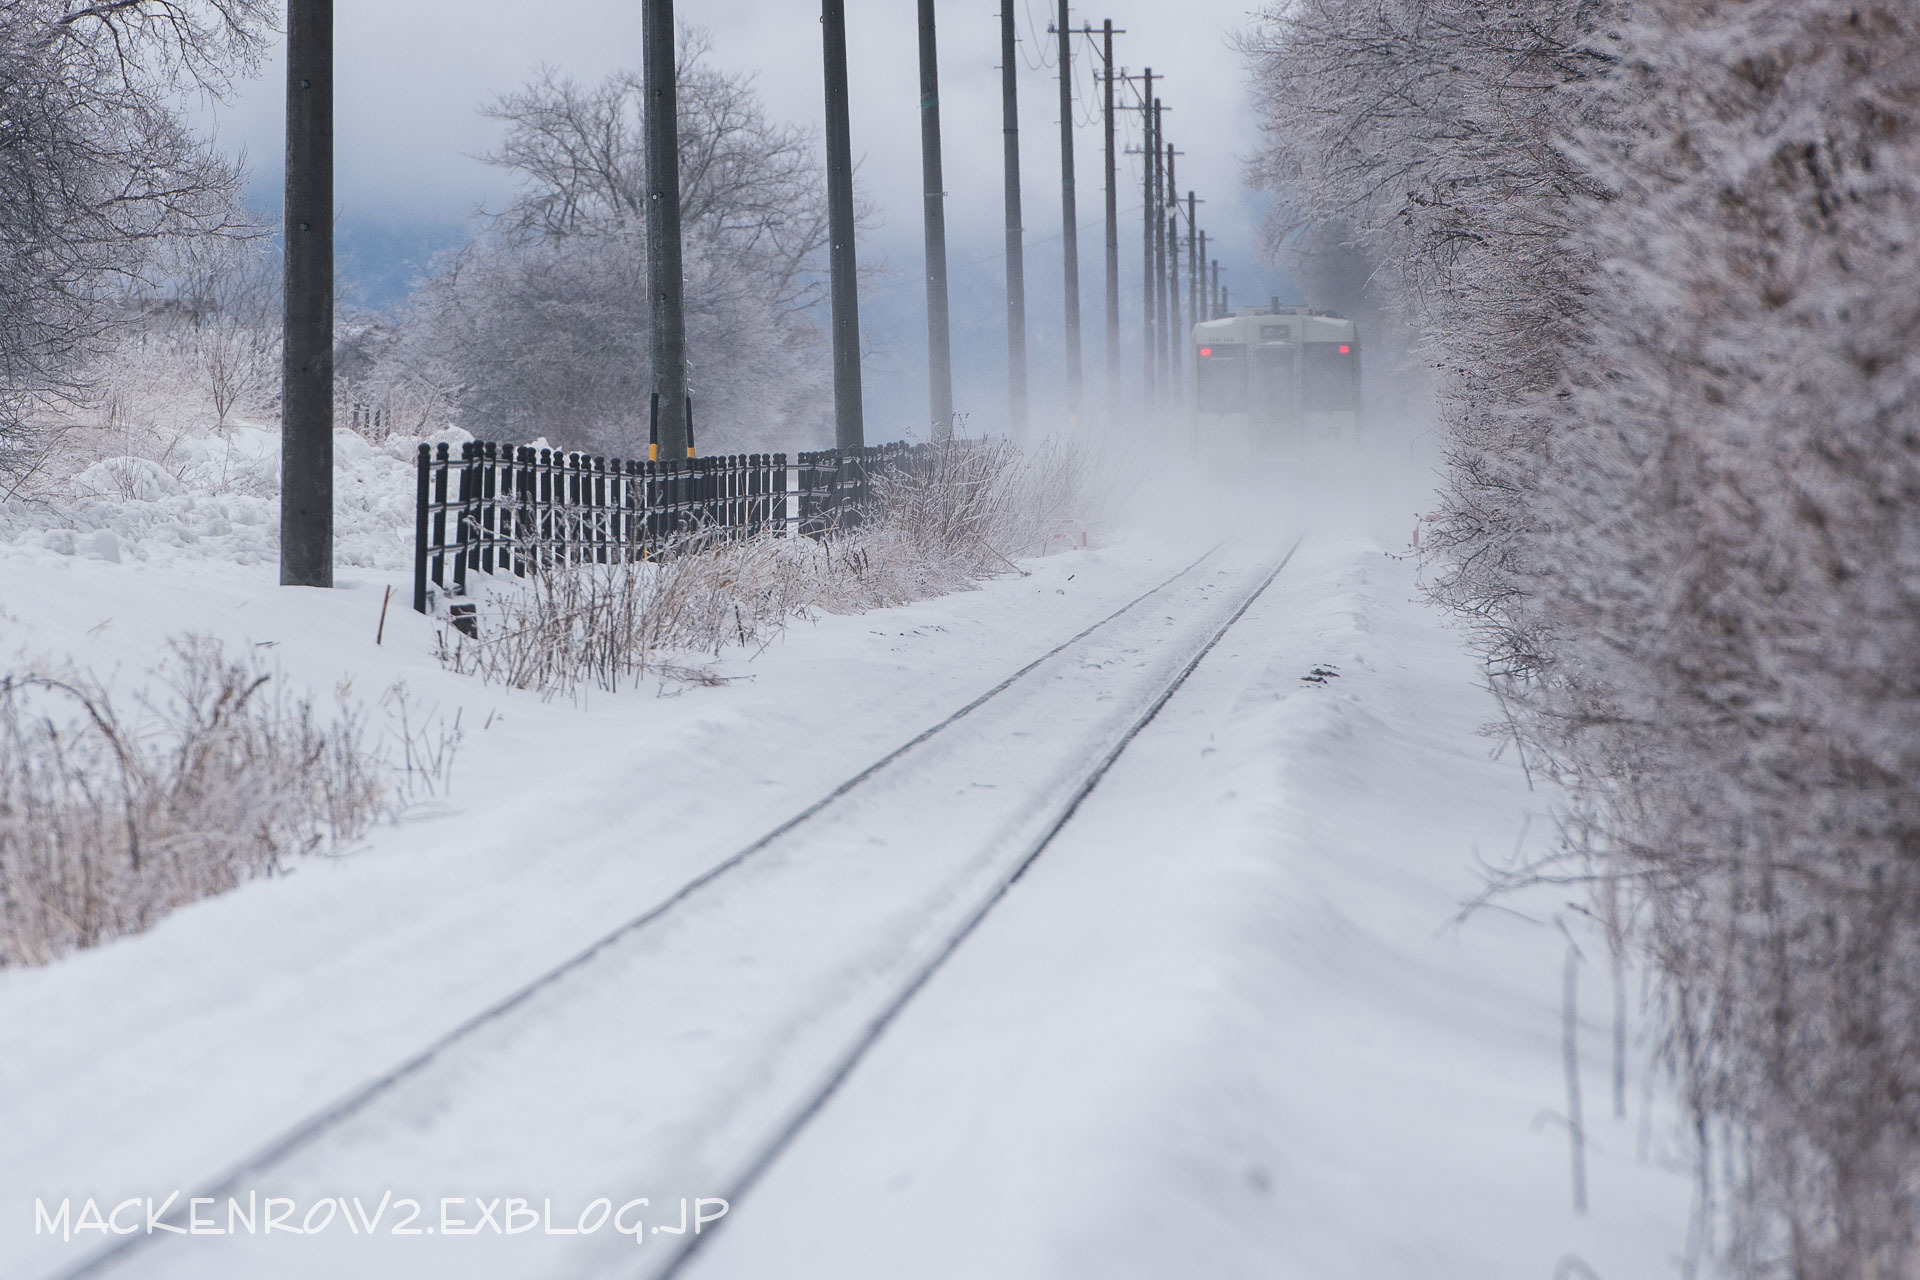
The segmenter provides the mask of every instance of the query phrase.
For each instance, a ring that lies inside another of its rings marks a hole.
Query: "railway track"
[[[1219,546],[1015,672],[655,904],[373,1079],[257,1149],[193,1194],[218,1202],[257,1189],[304,1203],[327,1196],[527,1194],[576,1205],[597,1194],[646,1196],[660,1206],[695,1196],[741,1199],[837,1091],[861,1058],[1046,848],[1118,758],[1292,558],[1224,568]],[[292,1249],[251,1235],[166,1247],[154,1233],[127,1235],[58,1274],[61,1280],[100,1276],[337,1275],[344,1266],[366,1275],[419,1275],[430,1264],[413,1249],[337,1235]],[[558,1242],[565,1265],[507,1242],[436,1242],[430,1270],[464,1275],[677,1275],[709,1236],[659,1226],[631,1241],[603,1235]]]
[[[1226,634],[1283,571],[1299,544],[1297,540],[1139,713],[1081,781],[1042,834],[957,929],[869,1023],[862,1034],[849,1044],[829,1076],[808,1096],[790,1120],[755,1152],[738,1177],[727,1187],[724,1198],[732,1205],[746,1196],[804,1128],[828,1104],[874,1044],[933,976],[946,964],[1031,865],[1040,858],[1136,737],[1147,727]],[[678,1278],[713,1233],[689,1235],[668,1262],[652,1274],[662,1280]]]

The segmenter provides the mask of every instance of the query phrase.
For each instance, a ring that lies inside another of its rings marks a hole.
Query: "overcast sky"
[[[477,204],[499,204],[511,180],[472,157],[492,146],[498,127],[478,116],[478,105],[525,82],[542,62],[584,81],[640,64],[639,0],[385,0],[378,4],[347,1],[336,6],[337,190],[343,245],[376,255],[416,254],[446,244]],[[1116,63],[1136,74],[1144,64],[1166,76],[1167,136],[1180,150],[1177,185],[1202,197],[1201,217],[1238,298],[1286,290],[1285,280],[1255,267],[1256,236],[1264,201],[1242,187],[1242,161],[1257,143],[1241,60],[1228,41],[1248,21],[1249,0],[1112,0],[1107,8],[1072,9],[1071,24],[1116,22]],[[862,255],[898,268],[898,279],[874,305],[882,315],[923,307],[915,5],[911,0],[847,0],[853,142],[862,192],[877,208],[878,222]],[[939,6],[940,66],[948,231],[957,306],[982,279],[1001,271],[1002,203],[997,0],[942,0]],[[816,0],[678,0],[679,20],[710,29],[716,62],[753,73],[771,115],[819,129],[823,112],[819,9]],[[1060,306],[1058,88],[1046,0],[1011,0],[1021,32],[1020,99],[1029,277],[1035,325]],[[1082,245],[1091,375],[1099,347],[1101,160],[1092,44],[1076,41],[1079,117],[1076,146]],[[277,60],[212,117],[222,143],[248,151],[261,204],[278,205],[284,68]],[[1122,157],[1122,265],[1133,267],[1139,242],[1138,160]],[[1125,124],[1127,143],[1139,143],[1136,113]]]

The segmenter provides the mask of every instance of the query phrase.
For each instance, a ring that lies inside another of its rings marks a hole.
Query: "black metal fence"
[[[456,457],[447,444],[418,447],[413,607],[427,613],[430,585],[444,595],[465,596],[470,573],[526,575],[553,564],[617,563],[649,558],[690,541],[761,534],[817,536],[859,523],[871,508],[875,478],[886,469],[910,464],[927,447],[890,444],[855,451],[802,452],[791,466],[786,454],[745,454],[660,462],[640,462],[548,449],[474,441],[462,445]]]

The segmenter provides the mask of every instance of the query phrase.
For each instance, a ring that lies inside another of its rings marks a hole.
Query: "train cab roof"
[[[1193,341],[1200,343],[1305,343],[1336,342],[1358,347],[1358,329],[1352,320],[1333,312],[1313,310],[1303,305],[1274,305],[1242,307],[1233,315],[1195,323],[1192,330]]]

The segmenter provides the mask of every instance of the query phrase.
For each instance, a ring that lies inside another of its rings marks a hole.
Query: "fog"
[[[585,81],[640,62],[640,13],[633,0],[571,0],[565,5],[531,6],[495,0],[409,0],[401,5],[342,4],[336,11],[337,191],[343,301],[376,308],[396,303],[435,253],[462,242],[474,210],[503,201],[511,180],[477,158],[493,144],[497,130],[477,109],[545,65]],[[853,0],[847,6],[852,127],[860,194],[873,207],[872,225],[859,246],[863,263],[888,267],[863,302],[869,435],[876,440],[924,430],[926,366],[915,13],[912,5]],[[1192,0],[1179,6],[1118,0],[1109,10],[1071,10],[1073,25],[1114,19],[1116,61],[1130,74],[1151,65],[1167,109],[1167,137],[1178,149],[1177,186],[1200,194],[1202,224],[1235,298],[1297,297],[1286,275],[1260,267],[1256,245],[1265,202],[1242,187],[1241,164],[1258,140],[1241,60],[1229,41],[1247,17],[1245,0]],[[941,90],[957,409],[990,430],[1005,420],[1006,396],[998,6],[948,3],[940,7]],[[1061,204],[1057,59],[1048,6],[1017,0],[1030,372],[1036,425],[1063,414]],[[678,19],[710,31],[716,64],[753,73],[772,115],[817,128],[823,115],[818,8],[805,0],[681,0]],[[1075,148],[1086,381],[1090,407],[1104,400],[1103,185],[1094,42],[1076,40]],[[279,205],[283,70],[278,48],[229,103],[202,108],[201,121],[252,165],[254,204],[271,216]],[[1140,212],[1138,159],[1123,155],[1120,176],[1123,354],[1138,345]],[[1137,113],[1122,113],[1122,147],[1138,146]]]

